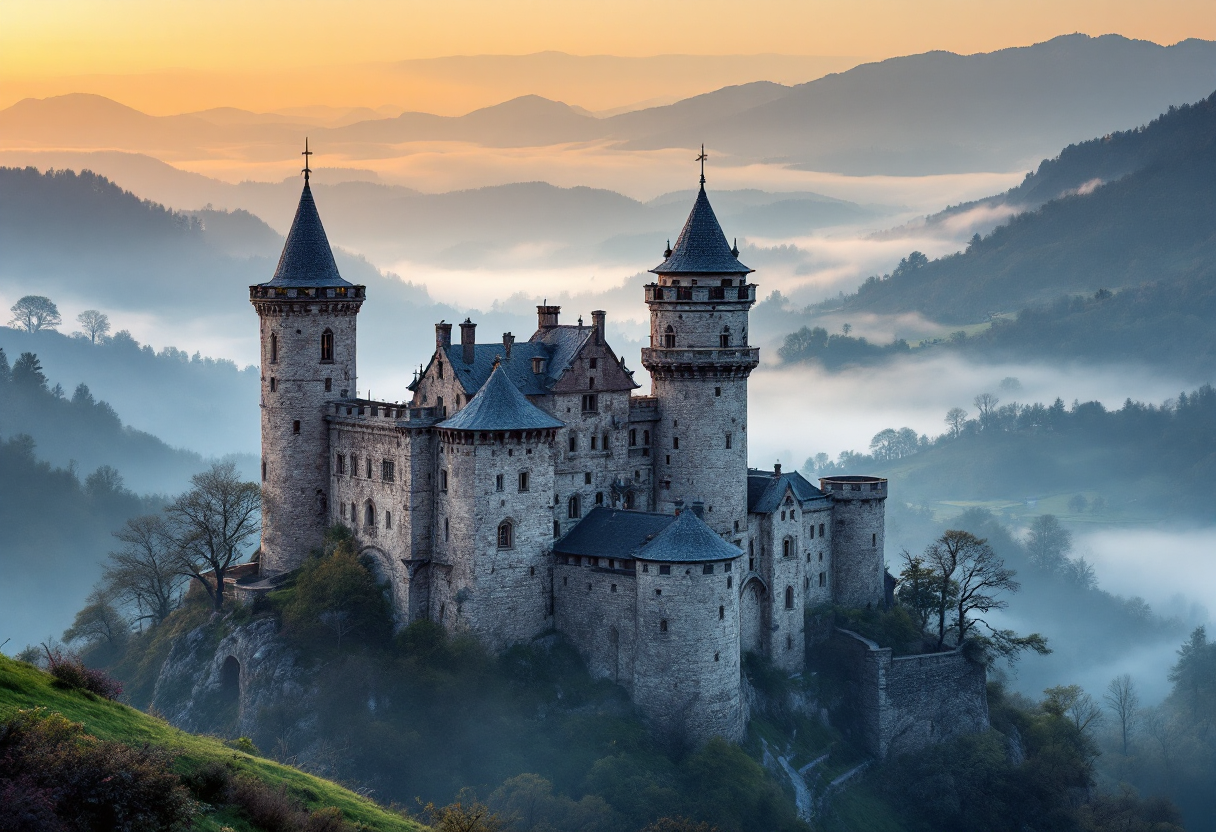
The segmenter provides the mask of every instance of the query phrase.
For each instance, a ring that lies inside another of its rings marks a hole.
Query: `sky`
[[[154,113],[172,112],[185,93],[205,86],[232,106],[265,104],[254,93],[271,88],[287,107],[305,103],[375,106],[432,102],[429,111],[463,111],[485,102],[461,89],[418,78],[412,100],[379,100],[389,91],[376,83],[363,84],[370,100],[351,101],[349,81],[366,76],[371,64],[463,55],[520,55],[552,50],[578,55],[769,55],[755,60],[772,80],[794,83],[863,61],[938,49],[969,53],[1030,44],[1073,31],[1096,35],[1113,32],[1166,44],[1192,37],[1216,39],[1216,18],[1210,0],[833,0],[749,0],[747,4],[717,0],[451,0],[442,3],[413,0],[259,0],[210,0],[206,3],[153,0],[5,0],[0,5],[0,107],[25,97],[83,90],[82,76],[123,76],[125,85],[110,78],[110,92],[139,92],[143,100],[126,102]],[[645,93],[641,80],[625,76],[615,98],[623,104]],[[803,66],[771,60],[774,55],[836,58],[821,65]],[[346,101],[322,101],[341,88]]]

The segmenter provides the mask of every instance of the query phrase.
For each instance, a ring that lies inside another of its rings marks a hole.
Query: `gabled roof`
[[[506,358],[506,350],[501,342],[474,345],[474,360],[472,364],[465,364],[463,358],[463,346],[458,343],[443,348],[448,364],[453,368],[454,374],[468,394],[472,394],[481,389],[489,379],[496,365],[496,361],[514,384],[527,396],[548,394],[551,383],[545,376],[532,373],[532,358],[539,357],[549,360],[549,354],[544,346],[530,342],[516,342],[512,347],[510,360]]]
[[[788,490],[792,492],[800,506],[815,500],[828,500],[827,496],[798,472],[786,473],[774,477],[773,472],[749,469],[747,482],[748,492],[748,512],[765,514],[777,511]]]
[[[686,509],[677,516],[663,514],[595,507],[569,532],[554,544],[554,551],[563,554],[624,559],[688,563],[734,559],[742,554],[741,550],[723,540],[691,510]]]
[[[728,242],[709,202],[702,184],[691,212],[670,254],[663,263],[650,271],[655,274],[663,275],[687,273],[692,274],[745,274],[754,271],[741,263]]]
[[[474,431],[522,430],[552,429],[562,427],[563,423],[547,414],[528,401],[508,376],[500,364],[491,374],[486,383],[467,405],[450,418],[436,425],[443,429]]]
[[[333,254],[315,204],[309,184],[305,181],[299,204],[273,277],[265,286],[298,287],[340,287],[352,285],[340,276]]]
[[[571,365],[574,358],[592,335],[593,327],[561,325],[538,330],[528,341],[532,344],[542,343],[549,349],[549,362],[548,375],[557,380]]]

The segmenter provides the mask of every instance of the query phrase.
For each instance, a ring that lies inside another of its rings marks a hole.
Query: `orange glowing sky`
[[[642,56],[676,54],[847,56],[844,64],[936,49],[968,53],[1029,44],[1069,32],[1116,33],[1166,44],[1192,37],[1216,40],[1216,11],[1211,0],[748,0],[427,0],[291,0],[53,0],[5,0],[0,5],[0,107],[25,97],[95,90],[151,112],[167,113],[222,104],[263,108],[309,104],[422,107],[456,113],[486,103],[487,94],[456,85],[437,92],[435,79],[416,81],[408,92],[369,80],[368,64],[451,55],[520,54],[554,50],[580,55]],[[656,90],[629,78],[613,93],[601,92],[578,104],[593,107],[619,106],[649,95],[686,94],[688,85]],[[778,76],[795,70],[774,68],[757,58],[758,73],[786,83],[809,78]],[[799,71],[812,76],[843,67],[838,63]]]

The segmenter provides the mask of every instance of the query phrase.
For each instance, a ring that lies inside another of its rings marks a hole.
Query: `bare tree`
[[[258,533],[261,501],[260,489],[256,483],[243,481],[237,476],[234,463],[216,463],[208,470],[192,477],[193,488],[173,501],[165,510],[167,526],[174,545],[173,557],[179,573],[197,580],[212,599],[215,611],[223,608],[223,583],[226,571],[242,557],[245,544]]]
[[[990,393],[983,393],[976,396],[972,403],[978,408],[978,421],[981,429],[987,428],[992,419],[996,413],[999,402],[999,398]]]
[[[137,621],[150,621],[154,626],[164,620],[179,605],[183,583],[187,580],[174,556],[175,545],[163,518],[157,515],[148,515],[130,519],[114,536],[125,544],[119,551],[111,552],[107,559],[108,573],[104,581],[119,601],[135,607],[138,612]]]
[[[79,314],[76,319],[81,326],[84,334],[88,336],[93,344],[96,344],[98,337],[102,338],[109,333],[111,327],[107,315],[97,310],[89,309]]]
[[[1128,754],[1130,739],[1138,724],[1140,701],[1132,680],[1129,674],[1123,674],[1111,680],[1103,697],[1108,708],[1113,712],[1118,723],[1122,744],[1122,750],[1124,757]]]
[[[967,420],[967,411],[959,407],[953,407],[947,413],[945,417],[945,421],[949,427],[950,435],[955,438],[961,436]]]
[[[76,614],[72,625],[63,634],[64,641],[69,643],[79,641],[92,645],[97,644],[104,644],[111,647],[119,647],[125,642],[128,635],[129,625],[113,604],[114,598],[105,588],[95,588],[88,597],[86,605]]]
[[[14,314],[9,324],[24,329],[29,333],[33,333],[44,329],[53,329],[62,323],[61,317],[56,305],[48,298],[44,296],[27,295],[18,300],[9,310]]]
[[[1088,729],[1100,725],[1104,717],[1101,707],[1094,698],[1078,685],[1062,685],[1045,689],[1046,698],[1043,704],[1044,710],[1055,716],[1070,719],[1082,734]]]
[[[982,619],[972,619],[972,615],[1007,608],[1008,602],[999,593],[1014,593],[1020,589],[1020,584],[1014,580],[1015,572],[1005,567],[1003,560],[999,558],[985,540],[973,537],[971,542],[962,548],[954,577],[958,587],[955,609],[957,642],[963,644],[971,627]]]

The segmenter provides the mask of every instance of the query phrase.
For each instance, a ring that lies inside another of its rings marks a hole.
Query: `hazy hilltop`
[[[791,164],[809,169],[854,173],[914,174],[1017,169],[1061,145],[1149,119],[1172,104],[1194,100],[1216,88],[1216,43],[1191,39],[1168,47],[1113,35],[1094,38],[1077,33],[1030,46],[972,55],[933,52],[870,63],[791,87],[765,80],[726,87],[671,103],[598,118],[570,99],[565,103],[532,92],[457,116],[415,112],[348,123],[349,111],[323,127],[305,112],[259,116],[229,108],[186,115],[150,116],[97,95],[76,94],[22,101],[0,112],[0,149],[118,149],[150,153],[164,159],[239,158],[260,163],[309,136],[319,145],[370,164],[407,154],[403,146],[420,142],[456,142],[494,148],[543,147],[580,143],[607,143],[627,152],[708,146],[742,161]]]

